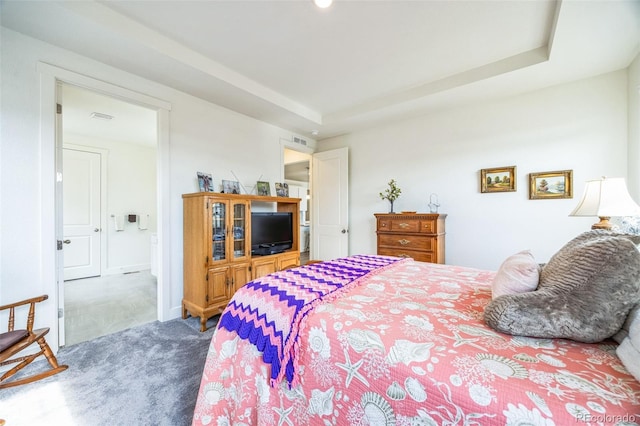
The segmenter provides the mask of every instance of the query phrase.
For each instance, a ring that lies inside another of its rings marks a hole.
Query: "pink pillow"
[[[540,274],[539,267],[530,251],[525,250],[508,257],[502,264],[496,274],[492,283],[492,300],[502,295],[529,292],[537,288]]]

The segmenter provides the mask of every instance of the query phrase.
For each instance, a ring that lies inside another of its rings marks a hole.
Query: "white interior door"
[[[328,260],[348,256],[348,148],[339,149],[317,153],[312,155],[312,213],[311,218],[312,226],[311,239],[312,237],[311,258],[321,260]]]
[[[63,205],[64,261],[64,280],[100,276],[100,241],[101,235],[100,228],[101,220],[100,216],[101,182],[101,157],[100,153],[82,151],[64,148],[63,153]]]

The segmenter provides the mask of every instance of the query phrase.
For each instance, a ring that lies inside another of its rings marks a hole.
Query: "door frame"
[[[99,271],[102,276],[104,265],[107,265],[107,240],[104,236],[104,232],[107,228],[107,216],[106,212],[107,200],[107,168],[109,151],[105,149],[74,144],[64,143],[64,138],[63,136],[62,149],[66,149],[84,152],[96,153],[100,155],[100,181],[100,227],[101,231],[100,252],[100,266]]]
[[[40,138],[41,202],[42,212],[40,225],[41,231],[41,289],[51,296],[52,302],[43,313],[45,323],[50,324],[52,335],[56,337],[50,343],[54,352],[58,352],[60,335],[58,312],[64,301],[60,299],[60,283],[63,278],[60,265],[61,256],[56,248],[56,241],[62,239],[62,227],[57,212],[60,196],[60,182],[62,178],[57,163],[59,159],[57,153],[62,144],[56,134],[56,124],[57,120],[56,107],[59,83],[75,85],[99,93],[155,110],[157,114],[158,137],[157,150],[157,203],[158,227],[157,231],[158,241],[157,312],[158,320],[162,321],[171,318],[171,290],[170,286],[171,266],[170,177],[170,150],[169,113],[171,109],[171,103],[123,87],[54,66],[43,62],[38,62],[36,67],[40,77]],[[56,215],[46,214],[47,211],[56,211]]]
[[[312,157],[315,151],[314,148],[307,146],[302,146],[294,143],[290,140],[284,138],[280,138],[280,181],[285,183],[285,165],[284,161],[285,153],[285,149],[299,152],[310,155],[309,164],[310,169],[308,189],[310,194],[312,193],[313,184],[312,175]],[[310,248],[309,255],[310,259],[313,259],[312,243],[310,241]],[[311,222],[309,229],[310,234],[310,238],[313,238],[313,230]],[[313,197],[311,200],[311,204],[313,204]],[[306,200],[301,200],[301,202],[306,202]]]

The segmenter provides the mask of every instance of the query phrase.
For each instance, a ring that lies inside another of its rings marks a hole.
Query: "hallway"
[[[157,279],[147,270],[129,273],[65,281],[65,318],[66,346],[89,340],[101,336],[153,321],[157,319]]]

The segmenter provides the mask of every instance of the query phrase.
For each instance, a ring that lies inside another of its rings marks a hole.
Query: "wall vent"
[[[306,140],[296,136],[293,136],[293,142],[299,144],[304,145],[302,146],[307,146],[307,142]]]
[[[111,115],[98,112],[92,112],[90,115],[91,119],[92,118],[104,120],[112,120],[114,117]]]

